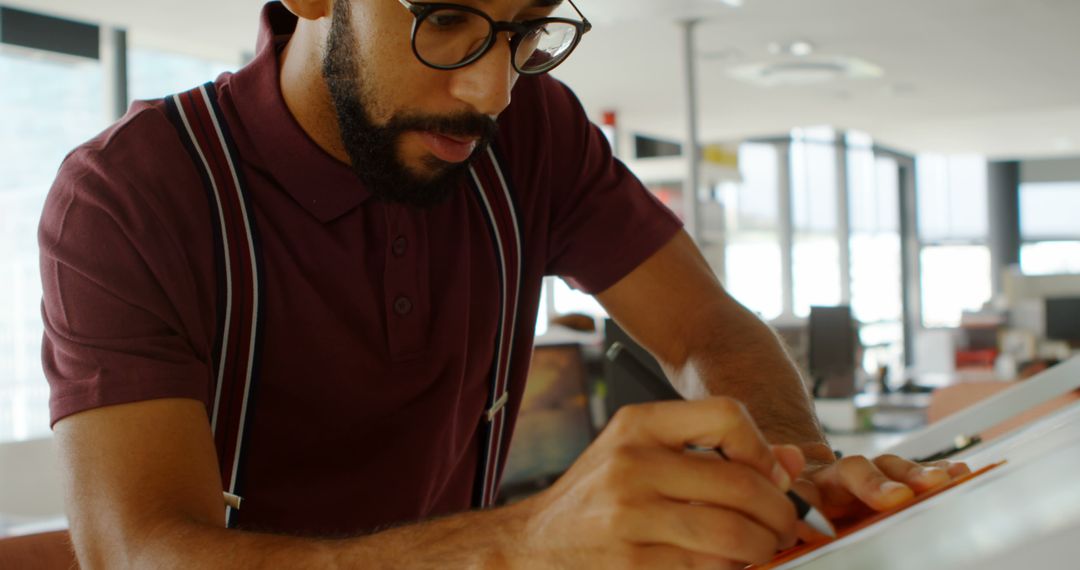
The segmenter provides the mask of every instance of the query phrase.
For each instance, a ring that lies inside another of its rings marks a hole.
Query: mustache
[[[410,131],[427,131],[445,135],[461,137],[474,137],[484,141],[490,141],[498,132],[498,125],[495,119],[481,114],[463,112],[450,115],[414,115],[395,117],[387,124],[387,128],[397,132]]]

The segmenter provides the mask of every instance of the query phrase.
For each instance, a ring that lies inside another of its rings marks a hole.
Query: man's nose
[[[450,91],[452,96],[469,105],[478,113],[495,117],[504,110],[511,100],[511,91],[518,75],[511,65],[511,53],[508,47],[509,41],[506,34],[501,33],[495,38],[495,43],[483,57],[467,66],[451,72]]]

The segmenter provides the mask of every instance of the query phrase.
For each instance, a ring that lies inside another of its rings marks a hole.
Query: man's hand
[[[663,402],[622,408],[595,442],[554,486],[521,504],[527,513],[521,539],[523,559],[545,567],[624,568],[742,567],[746,563],[763,562],[795,541],[795,509],[784,493],[804,465],[802,454],[795,446],[769,446],[741,404],[725,397],[691,402]],[[723,461],[715,455],[685,452],[686,445],[723,449],[731,461]]]
[[[871,513],[890,510],[912,499],[916,496],[948,484],[955,479],[971,473],[967,464],[942,461],[926,464],[919,464],[894,455],[883,455],[872,459],[861,456],[844,457],[832,463],[811,465],[794,484],[797,492],[818,507],[828,517],[832,520],[857,518]]]

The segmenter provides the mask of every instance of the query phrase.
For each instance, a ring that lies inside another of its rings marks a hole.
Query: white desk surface
[[[783,568],[830,569],[869,569],[1000,570],[1020,568],[1080,568],[1080,402],[1001,439],[973,449],[969,455],[959,457],[975,469],[1007,458],[1007,464],[781,567]]]

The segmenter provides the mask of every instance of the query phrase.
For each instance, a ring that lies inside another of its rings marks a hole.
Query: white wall
[[[64,515],[64,504],[61,478],[52,437],[39,439],[19,442],[0,444],[0,517],[29,518],[49,518]]]

